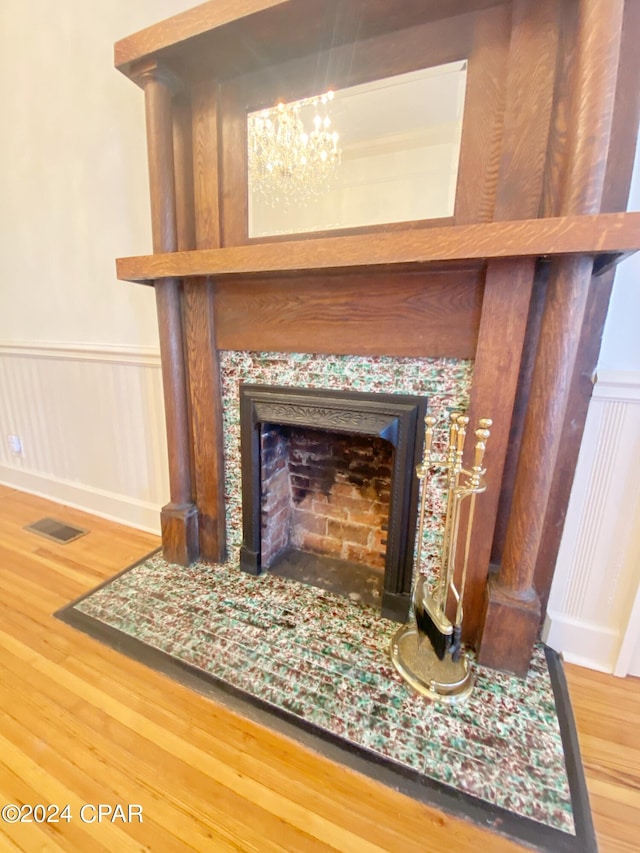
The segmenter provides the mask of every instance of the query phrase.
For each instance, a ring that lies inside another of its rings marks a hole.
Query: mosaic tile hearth
[[[526,681],[475,666],[476,686],[468,702],[460,706],[433,703],[412,691],[394,670],[388,656],[389,642],[398,625],[381,617],[375,610],[320,589],[272,575],[248,576],[232,565],[196,564],[187,569],[168,563],[156,554],[74,604],[74,609],[291,715],[400,768],[454,788],[481,800],[572,835],[575,831],[561,737],[544,651],[537,647]]]
[[[562,743],[544,650],[537,648],[526,681],[476,667],[476,686],[467,704],[452,707],[420,697],[401,679],[389,661],[388,648],[397,624],[382,618],[376,610],[326,591],[270,574],[252,578],[237,569],[242,533],[239,386],[243,383],[428,396],[429,410],[442,424],[434,443],[437,452],[446,444],[446,412],[468,408],[473,362],[443,359],[397,358],[221,351],[220,360],[222,389],[228,562],[224,565],[196,564],[187,569],[167,563],[156,554],[73,605],[73,610],[189,665],[308,726],[342,741],[410,776],[428,779],[572,836],[575,829]],[[423,570],[432,568],[438,552],[445,508],[437,487],[428,500],[429,521],[421,554]]]

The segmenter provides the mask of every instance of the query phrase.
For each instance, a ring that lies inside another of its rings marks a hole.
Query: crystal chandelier
[[[250,114],[248,118],[248,141],[250,189],[259,191],[271,206],[303,206],[329,192],[342,156],[338,146],[339,134],[332,128],[326,105],[333,99],[333,91],[323,95],[288,103],[280,103],[275,107]],[[306,132],[300,112],[306,107],[315,107],[313,128]]]

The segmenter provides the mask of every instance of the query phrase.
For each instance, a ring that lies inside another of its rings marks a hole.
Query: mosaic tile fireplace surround
[[[260,485],[259,451],[260,433],[256,428],[255,414],[246,413],[244,429],[247,433],[245,454],[253,453],[257,463],[254,471],[243,464],[241,402],[244,387],[259,398],[262,389],[268,400],[273,386],[284,389],[284,399],[290,393],[316,401],[314,392],[320,392],[324,401],[342,401],[346,392],[383,411],[381,424],[392,427],[396,415],[389,415],[396,400],[401,408],[414,408],[401,432],[408,431],[412,436],[402,438],[402,453],[395,453],[392,469],[397,469],[396,478],[402,480],[392,513],[395,518],[395,530],[386,529],[384,550],[387,567],[383,603],[384,613],[397,619],[405,618],[413,565],[413,542],[415,535],[416,484],[414,467],[422,449],[422,419],[426,399],[430,410],[445,428],[437,435],[440,443],[446,439],[446,418],[449,410],[466,409],[473,370],[471,361],[448,359],[413,359],[224,351],[220,353],[225,441],[225,499],[228,536],[228,562],[256,574],[285,546],[266,528],[268,555],[258,564],[256,560],[263,542],[264,506],[260,503],[264,490]],[[440,539],[444,511],[441,494],[436,491],[431,497],[423,554],[425,572],[434,564]],[[355,446],[361,449],[375,438],[381,450],[387,442],[376,437],[380,428],[378,423],[378,429],[368,436],[373,427],[363,427]],[[368,548],[363,561],[375,569],[376,552]],[[348,548],[342,555],[351,560],[364,552]],[[318,410],[317,406],[311,414],[309,426],[317,425]],[[243,493],[253,492],[251,502],[245,503],[243,520]],[[384,513],[382,501],[374,500],[371,505]],[[372,538],[382,540],[381,527]],[[293,529],[293,537],[305,535]],[[345,489],[353,488],[344,478]],[[323,430],[324,437],[333,434]]]

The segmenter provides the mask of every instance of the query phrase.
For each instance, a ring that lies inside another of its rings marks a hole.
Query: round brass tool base
[[[448,654],[442,662],[434,652],[429,640],[420,636],[415,625],[408,624],[400,628],[393,637],[390,649],[390,657],[396,669],[408,684],[420,693],[432,699],[453,703],[460,703],[466,700],[472,691],[474,680],[467,655],[463,653],[460,659],[456,664]]]

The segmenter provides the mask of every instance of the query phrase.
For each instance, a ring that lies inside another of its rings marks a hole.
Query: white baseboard
[[[572,618],[560,612],[549,610],[546,615],[542,636],[545,643],[555,650],[561,653],[565,661],[588,668],[609,673],[613,671],[620,643],[620,631],[615,629],[598,625],[579,619]]]
[[[160,507],[125,496],[112,493],[79,483],[70,482],[4,465],[0,465],[0,484],[60,503],[91,514],[154,534],[160,534]]]

